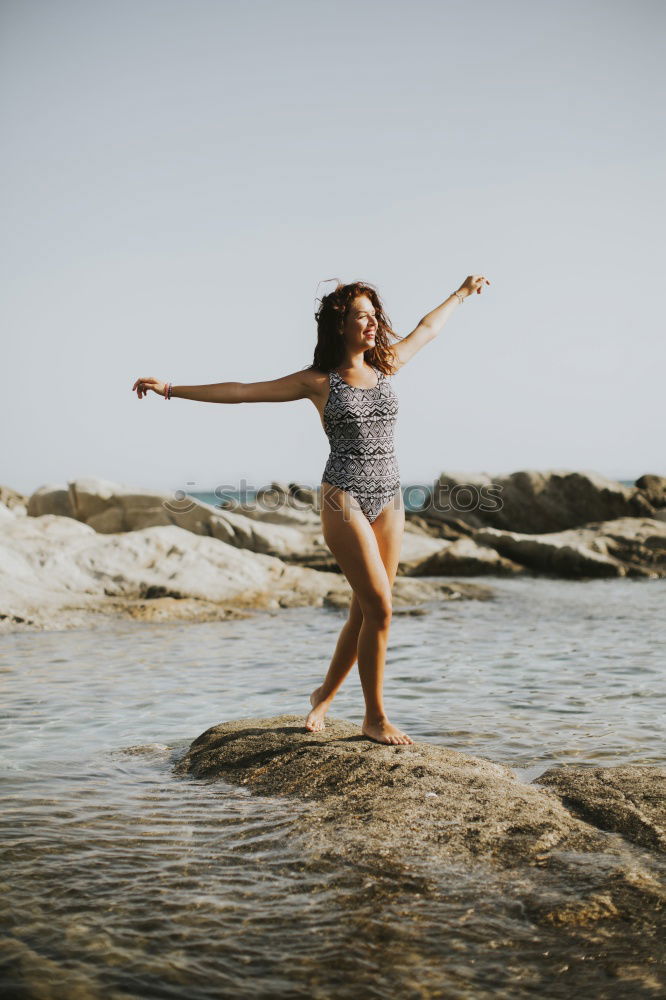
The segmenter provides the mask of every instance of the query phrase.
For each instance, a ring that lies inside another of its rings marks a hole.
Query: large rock
[[[637,487],[629,487],[591,471],[554,470],[543,472],[524,470],[505,476],[491,477],[485,474],[463,478],[441,473],[420,513],[430,519],[439,519],[445,522],[461,520],[476,528],[487,526],[502,530],[530,533],[552,532],[576,527],[592,521],[603,521],[626,517],[653,518],[657,512],[645,493]]]
[[[100,534],[76,519],[51,515],[20,518],[2,506],[0,536],[0,628],[5,631],[16,626],[59,628],[84,625],[86,615],[121,613],[153,620],[206,620],[229,616],[231,610],[332,604],[339,607],[350,603],[351,589],[343,574],[325,573],[287,563],[275,557],[238,548],[212,537],[197,535],[173,524],[117,534]],[[409,592],[401,597],[399,586],[395,602],[406,606],[431,600],[488,597],[484,589],[471,585],[408,581]]]
[[[358,869],[366,879],[374,871],[404,877],[405,870],[451,871],[451,892],[473,873],[482,894],[477,907],[503,896],[508,912],[566,932],[587,934],[587,928],[599,928],[605,949],[614,936],[625,943],[629,927],[639,943],[645,933],[655,939],[663,932],[665,894],[658,861],[614,833],[604,831],[574,815],[551,789],[520,783],[509,768],[425,742],[392,747],[369,740],[355,724],[328,717],[325,730],[315,734],[304,730],[304,716],[284,715],[272,718],[248,718],[222,723],[206,730],[173,765],[177,773],[208,781],[219,779],[262,795],[299,800],[292,822],[309,853]]]
[[[327,719],[326,730],[316,733],[306,731],[301,717],[286,715],[277,717],[241,719],[212,726],[193,742],[176,769],[200,778],[217,777],[268,795],[295,795],[300,798],[318,800],[320,820],[344,825],[345,835],[355,830],[369,841],[403,842],[407,830],[427,840],[433,852],[456,857],[484,856],[497,862],[536,860],[551,849],[596,850],[604,843],[597,831],[576,818],[555,799],[534,786],[521,784],[507,767],[424,742],[405,746],[380,745],[364,736],[358,726],[342,720]]]
[[[43,486],[31,496],[27,513],[34,516],[53,514],[72,517],[88,525],[99,533],[111,534],[140,530],[150,527],[175,525],[196,534],[210,536],[235,547],[282,558],[314,557],[323,554],[326,549],[319,520],[314,514],[302,515],[300,521],[287,517],[274,523],[252,518],[231,510],[223,510],[185,495],[153,492],[95,478],[82,478],[71,481],[67,488],[60,486]]]
[[[72,506],[69,491],[66,486],[54,484],[45,484],[32,493],[27,503],[27,515],[34,517],[45,515],[51,515],[74,518],[75,516]]]
[[[313,492],[295,483],[287,485],[275,483],[263,491],[261,499],[250,504],[234,503],[224,510],[191,497],[137,489],[100,479],[82,478],[71,481],[67,487],[44,486],[30,497],[28,513],[36,517],[49,513],[76,518],[99,533],[114,534],[159,526],[175,525],[196,534],[214,537],[235,547],[277,557],[283,560],[319,570],[338,572],[339,567],[324,540],[316,500],[312,504]],[[399,572],[403,573],[440,548],[441,543],[418,528],[412,532],[408,523],[403,539]]]
[[[498,551],[486,545],[478,544],[474,539],[462,538],[455,541],[440,543],[435,551],[426,557],[411,564],[403,571],[414,576],[434,576],[447,575],[464,576],[491,575],[506,576],[523,574],[527,571],[524,566],[500,555]]]
[[[81,623],[81,611],[108,613],[130,609],[133,604],[159,598],[204,603],[207,618],[212,604],[218,606],[218,618],[227,607],[263,608],[322,603],[327,593],[339,586],[342,577],[287,565],[275,557],[244,551],[213,538],[198,536],[175,526],[158,526],[140,531],[108,535],[98,534],[88,525],[69,518],[45,515],[3,521],[0,537],[0,618],[7,623],[26,623],[41,627],[59,628]]]
[[[650,504],[654,507],[659,510],[666,508],[666,477],[655,475],[647,474],[642,476],[635,482],[635,486],[640,489]]]
[[[623,518],[570,530],[539,535],[523,534],[488,528],[474,532],[474,542],[492,548],[505,558],[537,572],[572,578],[617,577],[644,577],[654,579],[666,576],[666,522],[645,518]]]

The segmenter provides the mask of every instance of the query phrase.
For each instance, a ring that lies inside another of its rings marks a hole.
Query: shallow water
[[[220,720],[307,712],[307,695],[320,681],[344,617],[340,612],[306,608],[218,623],[177,625],[115,624],[87,631],[10,634],[0,638],[4,714],[0,745],[3,792],[2,980],[6,996],[74,997],[344,997],[362,990],[369,997],[567,997],[573,988],[598,996],[624,996],[635,965],[634,995],[652,995],[650,963],[615,942],[596,952],[530,922],[516,889],[515,901],[496,898],[482,871],[440,870],[412,858],[382,874],[310,854],[292,824],[311,804],[256,796],[227,784],[173,777],[173,761],[197,735]],[[508,764],[528,781],[555,763],[666,763],[663,729],[666,704],[666,581],[486,580],[498,595],[494,601],[434,603],[426,616],[394,615],[384,689],[389,716],[414,737]],[[337,698],[330,715],[360,722],[364,710],[356,669]]]

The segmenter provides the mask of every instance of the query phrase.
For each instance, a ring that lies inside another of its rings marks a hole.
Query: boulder
[[[476,888],[465,917],[490,904],[494,919],[499,906],[523,924],[527,916],[534,925],[560,929],[565,935],[578,934],[602,955],[614,939],[625,944],[630,933],[638,946],[646,934],[654,941],[665,931],[663,869],[658,858],[572,813],[554,791],[536,784],[522,784],[506,766],[424,742],[390,747],[369,739],[356,724],[327,716],[325,729],[314,734],[304,729],[304,716],[283,715],[271,718],[246,718],[224,722],[205,730],[174,763],[175,773],[208,782],[220,780],[260,795],[298,801],[291,822],[300,847],[310,858],[335,858],[335,864],[360,873],[365,881],[373,875],[403,879],[408,871],[448,880],[451,893],[459,892],[471,877]]]
[[[666,477],[656,475],[646,474],[636,480],[635,485],[645,496],[648,502],[655,508],[659,510],[666,508]]]
[[[273,609],[308,605],[323,606],[330,597],[333,606],[345,606],[351,599],[351,588],[342,574],[321,572],[284,562],[276,557],[237,548],[213,537],[198,535],[171,524],[129,532],[98,534],[91,526],[72,518],[49,515],[19,518],[5,507],[0,536],[0,627],[4,632],[14,627],[65,628],[86,624],[85,615],[118,614],[162,620],[208,620],[229,617],[232,609]],[[483,590],[466,584],[431,586],[429,581],[409,581],[410,593],[396,597],[396,603],[413,604],[438,599],[483,598]],[[146,601],[162,602],[148,609]]]
[[[430,558],[442,548],[442,541],[424,533],[420,530],[412,531],[407,524],[403,536],[398,569],[398,573],[402,575],[409,575],[412,571]]]
[[[467,858],[482,856],[497,863],[536,860],[551,849],[598,850],[604,844],[599,832],[570,814],[555,797],[546,795],[537,787],[520,783],[508,767],[428,743],[397,746],[382,745],[367,738],[354,723],[327,718],[325,730],[315,733],[305,730],[303,717],[285,715],[272,718],[246,718],[214,725],[194,740],[175,770],[205,779],[216,777],[259,793],[317,800],[319,819],[344,827],[345,838],[355,832],[371,843],[401,844],[409,830],[411,839],[423,838],[436,854]]]
[[[113,534],[159,526],[175,525],[196,534],[213,537],[237,548],[248,549],[254,552],[279,557],[314,559],[328,552],[323,540],[319,518],[308,509],[297,511],[290,510],[287,517],[275,516],[273,523],[252,518],[234,510],[223,510],[181,493],[159,493],[89,477],[71,481],[67,488],[60,486],[43,486],[30,497],[28,513],[33,516],[52,514],[73,517],[89,525],[100,533]]]
[[[488,528],[474,532],[474,542],[494,549],[505,558],[537,572],[572,578],[617,577],[641,577],[656,579],[666,576],[666,523],[651,518],[621,518],[614,521],[587,525],[581,528],[539,535],[523,534]]]
[[[653,518],[656,510],[641,489],[627,486],[591,471],[554,470],[543,472],[524,470],[505,476],[476,475],[463,478],[444,473],[440,475],[419,513],[431,520],[438,519],[444,523],[460,520],[476,528],[487,526],[502,530],[526,533],[547,533],[573,528],[594,521],[604,521],[627,517]]]
[[[74,518],[75,516],[71,503],[69,491],[66,486],[50,484],[45,484],[30,495],[27,506],[27,515],[34,517],[45,515],[51,515]]]
[[[487,575],[508,576],[526,573],[525,567],[501,555],[493,548],[480,544],[469,538],[461,538],[456,541],[441,543],[437,549],[425,558],[413,563],[402,571],[411,576],[439,576],[443,575],[470,576]]]

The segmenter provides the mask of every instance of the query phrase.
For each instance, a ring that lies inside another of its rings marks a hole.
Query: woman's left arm
[[[457,291],[453,293],[441,304],[423,317],[412,332],[392,347],[393,354],[396,360],[398,369],[404,365],[424,346],[437,336],[452,313],[461,303],[466,298],[475,293],[480,294],[485,284],[490,284],[489,280],[481,275],[472,275],[467,277]]]

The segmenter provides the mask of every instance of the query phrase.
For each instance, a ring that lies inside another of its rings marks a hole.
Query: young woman
[[[376,289],[369,283],[340,284],[322,299],[316,315],[318,335],[312,366],[277,379],[253,383],[228,382],[196,386],[179,386],[149,378],[138,378],[132,388],[141,400],[149,390],[163,396],[218,403],[277,402],[309,398],[316,408],[332,448],[321,481],[321,517],[324,539],[353,590],[348,618],[341,631],[324,681],[310,696],[311,709],[304,724],[307,731],[316,732],[324,729],[324,716],[357,659],[366,708],[361,731],[369,738],[384,744],[410,744],[415,741],[388,721],[383,702],[383,676],[392,610],[391,593],[399,562],[405,519],[403,501],[393,436],[399,401],[388,379],[437,336],[456,306],[491,282],[482,275],[471,275],[440,305],[423,317],[411,333],[402,339],[392,329]]]

